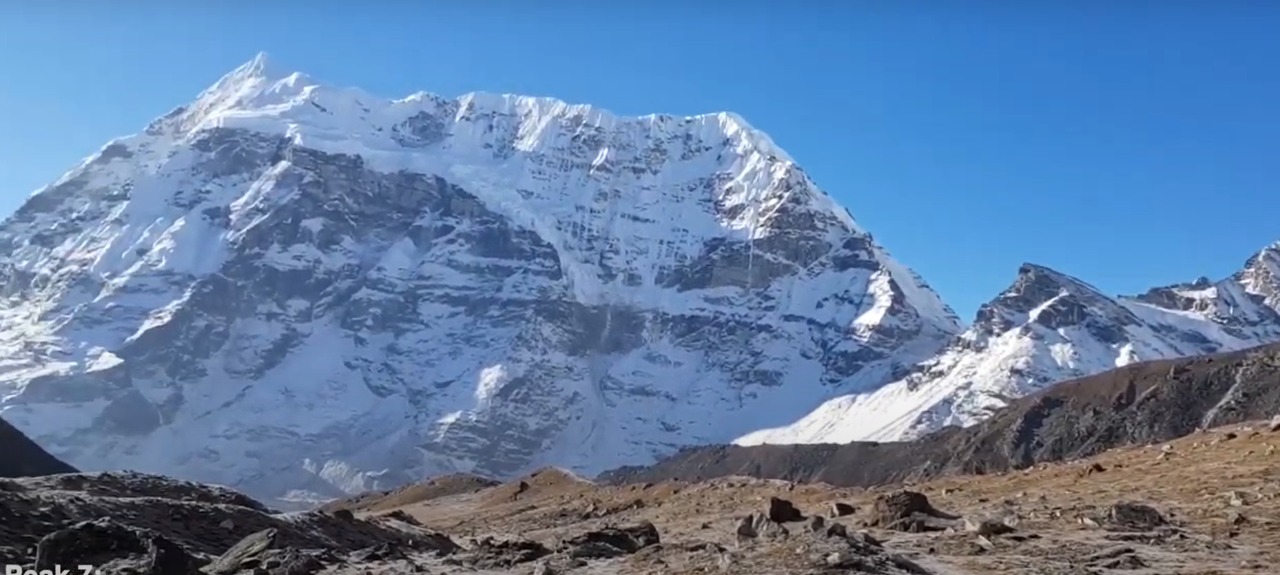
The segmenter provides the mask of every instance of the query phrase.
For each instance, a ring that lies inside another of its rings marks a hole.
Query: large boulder
[[[621,528],[610,527],[585,533],[565,540],[561,543],[560,548],[573,556],[593,558],[635,553],[641,549],[661,543],[660,534],[652,523],[646,521],[633,526]]]
[[[1148,531],[1168,525],[1168,521],[1159,511],[1148,505],[1131,502],[1119,502],[1109,508],[1107,518],[1111,526],[1127,530]]]
[[[956,517],[939,511],[931,505],[927,497],[922,493],[906,490],[902,490],[877,497],[873,504],[872,517],[867,524],[887,529],[910,532],[939,531],[951,526]]]
[[[800,521],[804,520],[804,515],[798,510],[792,502],[776,497],[770,497],[768,507],[767,514],[768,518],[777,523],[784,523]]]
[[[202,562],[172,540],[150,530],[121,525],[109,517],[81,522],[48,534],[39,541],[36,551],[35,568],[37,572],[53,572],[58,568],[85,565],[95,566],[98,575],[199,575]]]

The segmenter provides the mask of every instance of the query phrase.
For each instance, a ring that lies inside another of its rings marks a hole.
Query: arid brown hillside
[[[52,456],[7,422],[0,420],[0,477],[24,477],[76,472],[74,468]]]
[[[954,473],[989,473],[1093,455],[1114,447],[1163,441],[1194,433],[1197,429],[1270,417],[1280,412],[1280,345],[1270,345],[1235,353],[1136,364],[1083,379],[1061,383],[1035,395],[1019,399],[983,423],[966,429],[948,428],[912,442],[880,443],[857,442],[844,445],[716,446],[687,449],[652,466],[623,468],[605,473],[600,479],[611,483],[652,482],[675,478],[688,480],[737,475],[852,486],[868,486],[908,479],[922,479]]]
[[[548,573],[594,575],[662,574],[811,575],[822,573],[919,573],[935,575],[1263,575],[1280,562],[1280,434],[1261,421],[1198,432],[1166,444],[1118,448],[1080,461],[1037,465],[1022,471],[976,475],[954,475],[923,482],[863,488],[740,477],[618,485],[599,484],[550,469],[497,487],[416,502],[356,514],[370,518],[406,514],[429,528],[459,538],[467,548],[449,573]],[[633,553],[576,561],[551,552],[585,533],[597,533],[651,523],[662,542]],[[924,494],[939,512],[937,531],[901,532],[878,521],[877,502],[904,488]],[[768,514],[770,497],[791,502],[804,518],[783,523],[786,531],[744,539],[736,535],[741,518],[752,513]],[[862,553],[842,568],[823,564],[844,551],[832,552],[832,540]],[[512,561],[505,567],[491,570],[475,569],[472,560],[498,557]],[[384,574],[408,572],[415,564],[409,559],[370,572]],[[842,524],[852,544],[826,530],[834,523]],[[978,525],[992,521],[998,528],[980,536]],[[832,517],[836,502],[843,504],[846,515]],[[813,516],[822,516],[823,528],[813,531]],[[520,549],[542,551],[518,558]],[[878,541],[882,546],[860,547],[866,541]],[[554,569],[537,571],[542,562]]]

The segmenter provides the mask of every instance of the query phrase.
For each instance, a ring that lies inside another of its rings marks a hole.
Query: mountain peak
[[[1079,279],[1046,266],[1032,263],[1024,262],[1019,267],[1015,281],[1004,294],[1025,294],[1030,291],[1042,292],[1055,291],[1064,291],[1075,294],[1086,294],[1090,295],[1102,293],[1097,288]]]
[[[1251,268],[1268,263],[1280,262],[1280,241],[1276,241],[1266,246],[1247,260],[1244,266],[1246,268]]]
[[[260,51],[250,60],[236,69],[232,74],[249,75],[261,77],[266,77],[271,75],[273,62],[266,51]]]
[[[1051,318],[1064,317],[1078,319],[1085,316],[1089,308],[1097,307],[1115,311],[1116,304],[1093,286],[1074,277],[1043,265],[1025,262],[1019,268],[1015,280],[1004,292],[979,308],[973,327],[978,333],[990,335],[1000,333],[1031,321],[1040,321],[1055,325],[1062,323]],[[1054,313],[1057,308],[1067,309],[1070,313]]]
[[[266,52],[258,52],[253,58],[242,64],[223,76],[209,88],[203,92],[201,96],[213,93],[226,92],[245,85],[259,85],[269,83],[287,78],[293,73],[279,67],[275,61],[271,59]]]
[[[1262,304],[1276,311],[1280,311],[1280,240],[1265,247],[1247,260],[1244,265],[1242,270],[1232,277],[1244,288],[1246,292],[1262,300]]]
[[[0,407],[15,426],[47,441],[54,453],[87,470],[123,466],[181,473],[273,496],[304,493],[322,497],[394,486],[412,477],[454,471],[510,478],[549,464],[584,472],[646,460],[669,446],[727,439],[798,418],[837,389],[871,388],[939,350],[959,328],[952,312],[915,272],[897,263],[767,137],[736,114],[623,116],[550,98],[479,93],[447,99],[424,93],[395,100],[286,73],[262,54],[225,75],[193,102],[158,120],[145,133],[113,145],[28,204],[32,217],[1,229],[0,256],[0,287],[32,297],[0,298],[0,323],[24,326],[0,334],[0,364],[24,366],[0,371]],[[57,381],[92,377],[81,420],[100,429],[112,448],[82,442],[70,427],[50,427],[44,405],[61,398]],[[207,434],[202,414],[212,412],[235,434],[200,443],[181,438]],[[301,407],[265,423],[256,414],[295,398]],[[54,333],[34,348],[19,341],[27,333]],[[216,314],[216,344],[206,345],[205,327]],[[34,278],[56,268],[57,282]]]

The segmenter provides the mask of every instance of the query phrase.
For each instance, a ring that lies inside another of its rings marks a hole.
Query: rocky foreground
[[[683,574],[716,573],[775,575],[840,573],[937,575],[1018,574],[1205,574],[1270,573],[1280,558],[1280,424],[1261,422],[1199,432],[1170,443],[1108,451],[1096,457],[1001,474],[954,476],[928,482],[863,489],[738,477],[625,485],[599,484],[553,469],[503,484],[466,476],[449,476],[383,494],[372,494],[305,513],[277,513],[232,490],[140,474],[71,474],[0,480],[0,562],[40,569],[94,565],[100,574],[164,575],[207,574],[301,575],[312,574]]]

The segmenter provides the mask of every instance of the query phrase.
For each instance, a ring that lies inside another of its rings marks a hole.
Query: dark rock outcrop
[[[852,505],[842,502],[833,502],[830,506],[829,516],[834,518],[843,517],[854,514],[856,510]]]
[[[229,574],[258,569],[262,572],[297,575],[317,566],[322,557],[347,554],[380,545],[448,555],[459,548],[449,537],[393,518],[343,519],[319,511],[278,516],[254,500],[228,489],[133,473],[100,473],[23,478],[0,481],[0,563],[24,565],[41,564],[117,564],[119,573],[181,575],[185,566],[211,564],[212,571]]]
[[[615,483],[660,481],[673,478],[693,480],[732,475],[826,483],[841,486],[869,486],[957,473],[984,474],[1026,468],[1038,463],[1084,458],[1118,446],[1166,441],[1189,434],[1201,428],[1269,418],[1280,410],[1280,343],[1238,352],[1136,364],[1058,385],[1017,400],[982,423],[966,429],[950,427],[911,442],[794,445],[716,446],[686,449],[651,466],[618,468],[599,476],[601,481]]]
[[[121,525],[108,517],[72,525],[44,536],[37,545],[35,569],[41,572],[54,572],[57,568],[77,565],[93,565],[101,574],[124,573],[131,575],[197,575],[203,562],[173,541],[152,531]]]
[[[767,515],[773,521],[779,523],[784,523],[800,521],[804,519],[804,515],[789,501],[774,496],[769,499]]]
[[[588,558],[601,558],[634,553],[643,548],[659,544],[661,540],[659,533],[651,522],[643,522],[634,526],[622,528],[606,528],[585,533],[563,541],[560,546],[561,550],[568,552],[570,556]]]
[[[956,519],[955,517],[941,512],[933,507],[925,495],[915,491],[902,490],[877,497],[873,506],[870,524],[887,529],[911,532],[938,531],[945,529],[949,526],[945,521]]]
[[[1148,505],[1130,502],[1121,502],[1109,507],[1107,518],[1109,525],[1115,528],[1127,530],[1148,531],[1168,525],[1168,521],[1159,511]]]
[[[524,539],[496,539],[491,536],[471,541],[467,549],[449,560],[450,563],[482,569],[490,569],[509,568],[513,566],[529,563],[550,555],[554,552],[541,543]]]
[[[76,469],[51,455],[13,426],[0,418],[0,470],[0,477],[22,477],[69,473],[75,473]]]

